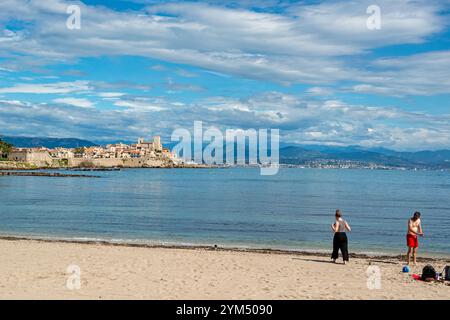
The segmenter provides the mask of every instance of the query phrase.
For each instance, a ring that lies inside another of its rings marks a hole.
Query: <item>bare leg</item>
[[[409,247],[408,246],[407,259],[407,263],[409,266],[410,262],[411,248]]]
[[[413,261],[414,265],[416,265],[416,261],[417,253],[418,248],[413,248]]]

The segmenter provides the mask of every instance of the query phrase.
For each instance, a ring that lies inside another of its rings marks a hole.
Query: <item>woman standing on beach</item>
[[[334,263],[338,257],[339,251],[340,249],[343,257],[344,264],[349,261],[348,248],[348,241],[346,231],[352,231],[349,225],[342,217],[341,210],[337,209],[335,215],[336,222],[331,225],[331,227],[334,233],[333,246],[333,252],[331,257]]]

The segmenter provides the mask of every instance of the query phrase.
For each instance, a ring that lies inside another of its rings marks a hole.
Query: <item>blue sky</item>
[[[129,1],[1,0],[0,9],[0,135],[67,137],[85,138],[98,142],[135,139],[160,134],[166,142],[175,128],[192,129],[194,121],[203,121],[205,126],[215,126],[222,130],[229,128],[279,128],[283,143],[379,146],[400,150],[450,149],[450,1],[270,1]],[[66,26],[68,5],[79,5],[81,29],[70,29]],[[369,29],[366,23],[371,14],[365,11],[374,3],[380,8],[380,29]]]

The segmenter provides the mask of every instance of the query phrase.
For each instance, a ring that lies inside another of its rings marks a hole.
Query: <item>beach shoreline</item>
[[[3,258],[0,267],[0,299],[209,299],[434,299],[449,299],[450,286],[440,283],[426,283],[412,279],[412,273],[420,273],[422,268],[427,262],[419,262],[417,266],[411,266],[411,275],[401,272],[403,263],[394,258],[350,258],[350,265],[332,264],[328,256],[309,253],[263,252],[200,248],[131,246],[96,243],[82,243],[8,238],[0,240],[0,253]],[[80,270],[80,287],[75,289],[67,287],[74,266]],[[370,288],[370,267],[380,270],[380,288]],[[435,260],[431,263],[439,270],[449,262],[445,260]]]
[[[261,254],[313,256],[330,257],[332,249],[330,245],[330,250],[322,249],[294,249],[251,246],[214,245],[187,243],[170,243],[164,242],[160,243],[156,241],[141,242],[121,240],[121,241],[103,239],[83,238],[46,237],[42,236],[28,236],[6,235],[0,233],[0,241],[32,241],[48,243],[69,243],[84,245],[94,245],[120,247],[149,248],[163,249],[196,250],[253,253]],[[385,252],[363,252],[354,250],[349,253],[350,258],[367,259],[392,260],[397,260],[404,263],[405,254],[397,254]],[[422,253],[417,259],[418,262],[427,262],[444,261],[450,263],[450,255],[437,253]]]

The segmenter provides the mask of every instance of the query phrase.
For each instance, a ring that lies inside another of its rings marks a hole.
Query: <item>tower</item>
[[[153,145],[155,151],[162,151],[162,146],[160,136],[154,136]]]

